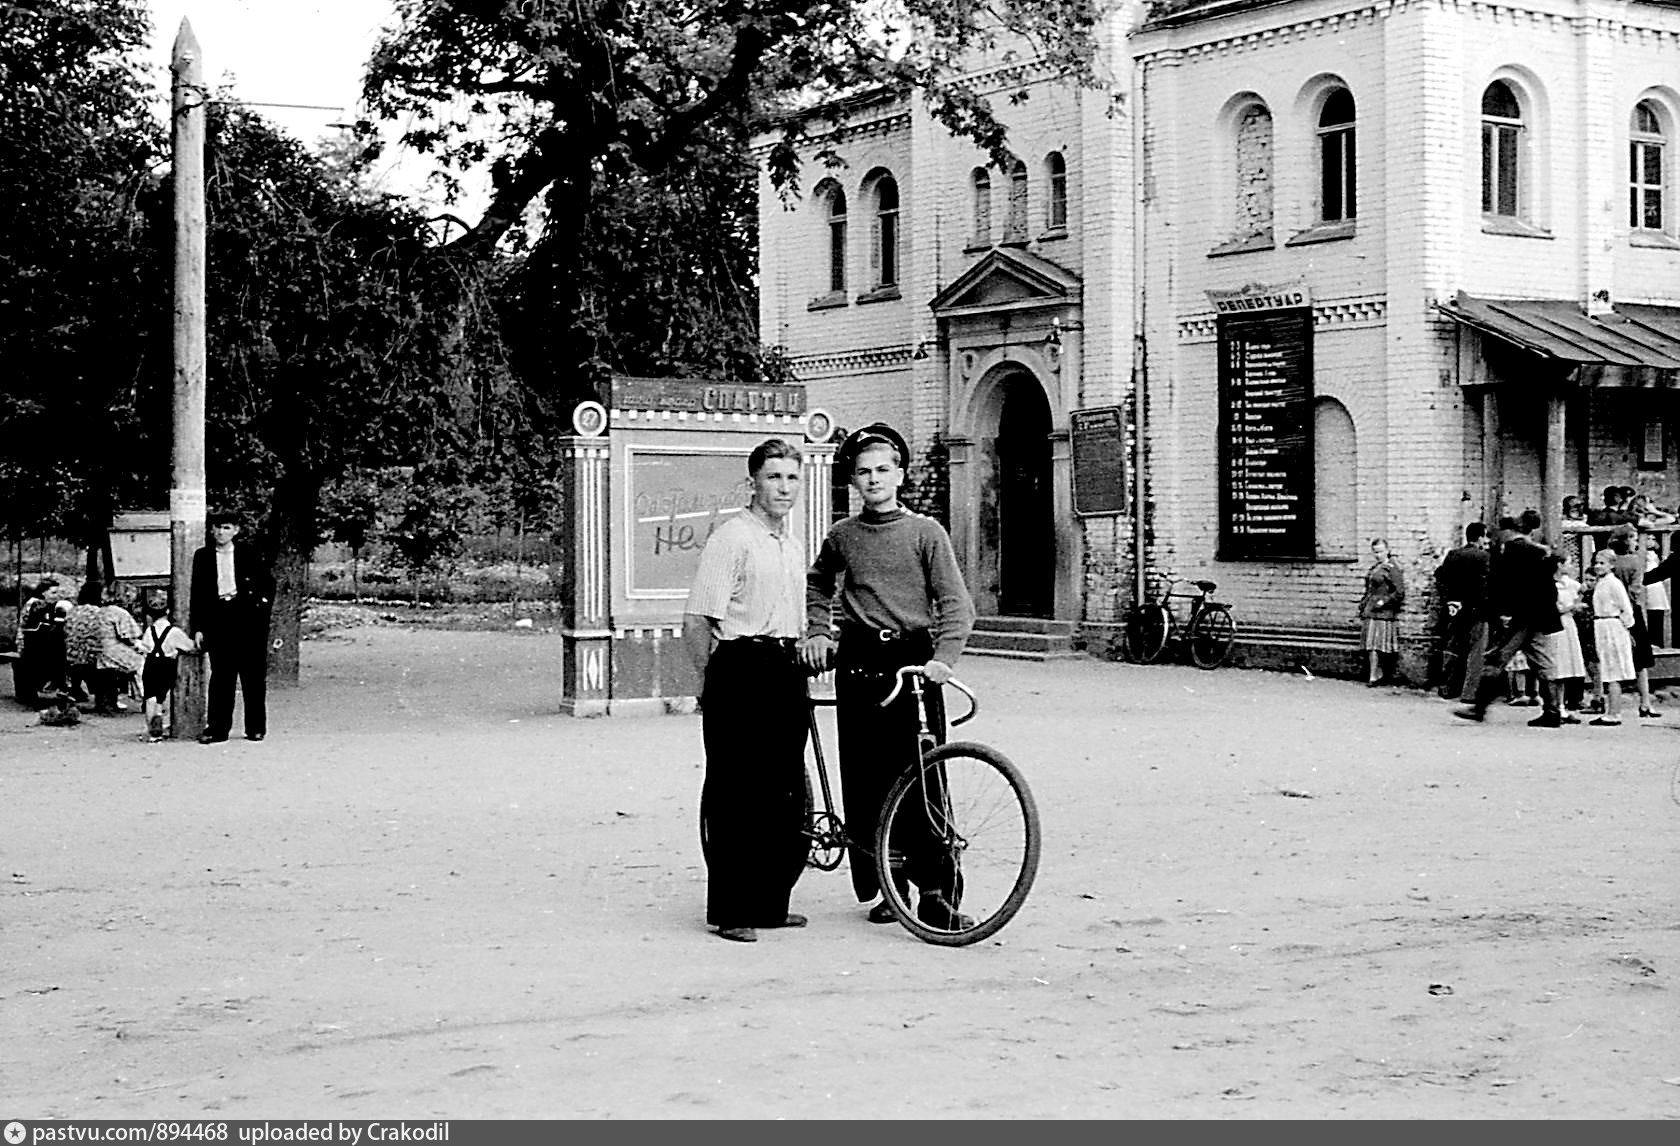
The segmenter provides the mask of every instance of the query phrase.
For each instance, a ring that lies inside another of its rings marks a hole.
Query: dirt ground
[[[0,704],[0,841],[6,878],[0,940],[0,1091],[8,1117],[1204,1117],[1674,1118],[1680,1114],[1680,702],[1656,725],[1528,730],[1526,709],[1501,709],[1482,727],[1459,722],[1431,695],[1279,674],[1070,661],[1040,665],[968,658],[958,668],[987,706],[970,730],[1024,765],[1039,801],[1047,840],[1039,880],[1021,915],[991,942],[951,951],[864,921],[843,873],[807,872],[794,897],[812,925],[744,946],[720,941],[703,926],[704,872],[693,825],[701,776],[698,717],[574,720],[556,714],[560,638],[543,633],[422,631],[374,626],[333,632],[304,645],[304,686],[275,694],[268,741],[144,745],[136,714],[47,729],[8,700]]]

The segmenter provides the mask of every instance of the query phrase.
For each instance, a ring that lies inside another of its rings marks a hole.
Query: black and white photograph
[[[1680,1108],[1680,644],[1670,600],[1680,564],[1680,0],[12,0],[0,7],[0,1128],[8,1146],[90,1139],[251,1143],[512,1141],[560,1121],[1676,1120]]]

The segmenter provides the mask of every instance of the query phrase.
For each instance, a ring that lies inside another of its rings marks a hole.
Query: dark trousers
[[[901,666],[927,663],[932,649],[924,636],[882,643],[871,636],[841,636],[836,686],[842,796],[848,837],[862,846],[850,848],[850,871],[858,900],[865,903],[881,893],[875,863],[876,834],[886,796],[899,775],[919,762],[918,725],[914,698],[908,685],[888,709],[878,706],[895,684],[894,672]],[[896,823],[891,849],[902,856],[905,878],[925,892],[940,891],[954,907],[959,903],[961,884],[955,861],[938,842],[930,823],[907,816]],[[923,683],[930,730],[940,744],[945,740],[945,710],[940,687]],[[939,775],[933,774],[929,799],[940,800]]]
[[[779,925],[786,919],[792,889],[802,871],[807,852],[804,755],[809,726],[806,678],[791,646],[742,640],[721,641],[707,664],[701,699],[706,766],[702,803],[705,835],[703,843],[708,872],[707,923],[720,928]]]
[[[266,735],[266,678],[267,668],[266,625],[259,625],[242,618],[206,637],[209,664],[207,734],[220,737],[228,736],[232,727],[235,690],[237,686],[243,698],[244,731],[247,736]],[[224,604],[223,609],[232,612],[232,606]]]
[[[1540,697],[1545,715],[1561,716],[1561,685],[1555,678],[1556,666],[1553,661],[1550,634],[1527,628],[1513,626],[1489,641],[1481,678],[1472,705],[1479,711],[1484,711],[1505,689],[1505,664],[1519,651],[1524,652],[1534,674],[1540,681]]]
[[[1464,687],[1467,661],[1478,621],[1470,608],[1461,607],[1456,614],[1444,618],[1443,632],[1444,636],[1441,665],[1442,678],[1439,685],[1439,695],[1448,698],[1459,695]]]

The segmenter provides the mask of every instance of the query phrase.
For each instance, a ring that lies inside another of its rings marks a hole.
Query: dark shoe
[[[1580,717],[1570,713],[1565,713],[1560,718],[1562,724],[1567,725],[1578,725],[1582,723]]]
[[[1542,728],[1556,728],[1562,725],[1561,717],[1556,712],[1543,712],[1541,715],[1528,721],[1528,726]]]
[[[226,742],[228,739],[228,734],[218,734],[206,732],[197,737],[200,744],[213,744]]]
[[[884,899],[869,910],[867,917],[868,922],[876,924],[888,924],[896,922],[897,917]]]
[[[1605,727],[1615,727],[1620,726],[1622,722],[1620,718],[1614,718],[1598,717],[1588,722],[1590,726]]]
[[[148,724],[148,739],[152,742],[160,742],[164,737],[164,728],[162,716],[156,716],[149,719]]]
[[[948,931],[964,931],[973,927],[975,921],[954,908],[941,892],[923,892],[917,910],[917,919],[931,928]]]
[[[801,914],[790,912],[782,922],[760,925],[768,929],[783,928],[802,928],[807,926],[808,918]]]
[[[1640,718],[1649,719],[1660,719],[1662,714],[1654,709],[1647,709],[1641,708],[1638,714]]]
[[[756,942],[758,938],[756,929],[749,927],[723,927],[718,929],[716,933],[721,937],[727,940],[746,943]]]
[[[1485,711],[1473,707],[1471,708],[1460,708],[1453,711],[1452,715],[1459,718],[1475,722],[1483,722],[1485,719]]]
[[[247,733],[245,737],[248,741],[259,742],[265,739],[266,734],[261,732],[256,733]]]

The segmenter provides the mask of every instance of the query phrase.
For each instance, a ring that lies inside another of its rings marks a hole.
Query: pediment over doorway
[[[929,305],[940,318],[1079,303],[1082,295],[1082,281],[1078,276],[1048,259],[1023,251],[1005,247],[997,247],[990,250],[935,296]]]

